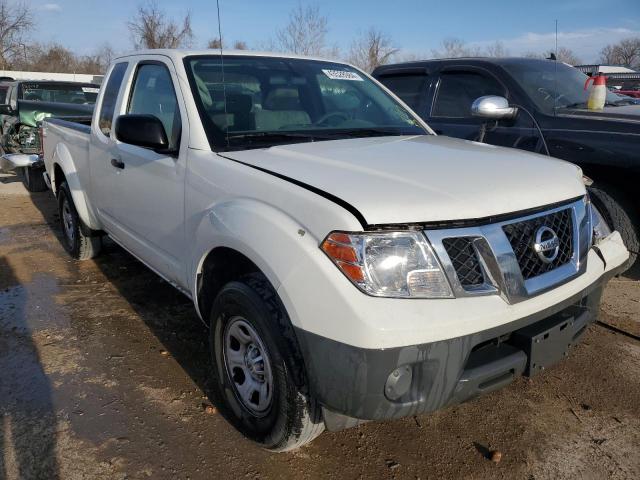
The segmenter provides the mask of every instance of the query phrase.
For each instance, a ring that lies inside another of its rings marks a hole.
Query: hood
[[[36,127],[38,122],[42,121],[44,118],[53,117],[61,118],[70,117],[83,117],[92,116],[94,105],[63,103],[58,103],[28,100],[18,100],[18,114],[20,123],[32,127]]]
[[[408,137],[382,137],[314,142],[251,150],[226,152],[224,156],[297,180],[341,199],[357,209],[369,225],[413,223],[476,219],[534,208],[578,197],[585,193],[580,169],[570,163],[531,153],[445,137],[427,135]]]
[[[557,116],[565,116],[578,117],[597,120],[626,122],[633,123],[640,123],[640,105],[624,105],[620,106],[609,106],[605,107],[601,110],[577,109],[568,109],[564,111],[559,111]]]

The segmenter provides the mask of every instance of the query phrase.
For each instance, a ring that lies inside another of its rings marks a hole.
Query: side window
[[[112,124],[118,93],[120,89],[128,64],[124,62],[115,65],[106,84],[99,117],[99,127],[101,131],[105,136],[109,137],[111,132]]]
[[[169,148],[176,148],[179,142],[181,129],[181,122],[177,99],[169,71],[164,65],[154,64],[142,64],[138,68],[135,78],[135,82],[131,95],[127,112],[133,114],[143,114],[154,115],[162,122],[169,141]]]
[[[406,103],[412,110],[417,110],[426,85],[427,75],[411,74],[413,75],[402,75],[384,76],[379,79],[382,83]]]
[[[471,105],[477,98],[487,95],[496,95],[505,96],[505,89],[493,77],[473,72],[450,72],[448,73],[443,73],[440,78],[440,83],[432,112],[432,117],[445,117],[462,118],[471,117]]]

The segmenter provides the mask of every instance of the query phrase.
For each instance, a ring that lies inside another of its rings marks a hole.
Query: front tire
[[[215,382],[215,394],[221,410],[240,432],[266,449],[279,452],[295,449],[311,441],[323,432],[324,425],[320,408],[316,401],[305,393],[307,389],[304,380],[296,382],[290,366],[300,362],[299,353],[294,351],[291,341],[284,338],[282,330],[283,322],[289,322],[286,312],[273,288],[263,275],[253,274],[224,286],[217,296],[210,315],[210,339]]]
[[[44,179],[43,174],[44,170],[37,168],[24,167],[19,169],[19,175],[25,188],[30,192],[42,192],[47,190],[47,185]]]
[[[625,266],[625,270],[630,269],[634,264],[638,263],[638,253],[640,250],[640,220],[636,212],[637,206],[628,201],[616,188],[606,185],[597,184],[593,186],[589,187],[589,193],[594,204],[602,214],[612,230],[617,230],[620,234],[630,254],[629,260]]]
[[[63,182],[60,186],[58,193],[58,197],[59,215],[63,238],[62,242],[65,249],[73,258],[80,260],[87,260],[95,257],[101,249],[102,243],[101,237],[95,232],[89,229],[80,219],[76,209],[67,183]]]

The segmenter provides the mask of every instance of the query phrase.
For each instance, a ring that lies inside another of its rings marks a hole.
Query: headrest
[[[212,106],[213,100],[205,82],[201,79],[194,70],[194,77],[198,92],[205,107],[208,108]]]
[[[270,110],[302,110],[298,95],[298,90],[294,88],[276,88],[269,92],[264,102],[263,107]]]

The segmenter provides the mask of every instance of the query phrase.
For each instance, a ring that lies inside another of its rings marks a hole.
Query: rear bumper
[[[42,157],[37,154],[5,154],[0,157],[0,170],[6,172],[14,171],[19,168],[33,168],[44,167],[44,163]]]
[[[430,412],[451,405],[460,403],[503,387],[520,375],[534,375],[567,355],[570,347],[578,341],[587,328],[597,317],[603,286],[619,269],[612,269],[579,293],[551,307],[512,322],[465,336],[430,343],[386,349],[364,349],[339,342],[296,328],[306,362],[311,392],[323,406],[326,426],[330,430],[338,430],[356,425],[363,421],[397,418]]]

